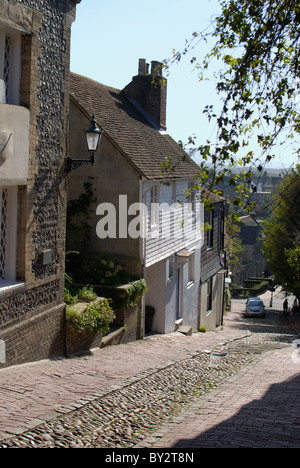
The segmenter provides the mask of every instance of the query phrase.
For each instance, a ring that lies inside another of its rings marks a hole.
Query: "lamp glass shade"
[[[88,150],[91,151],[95,152],[97,150],[101,136],[103,132],[103,131],[98,128],[95,119],[93,115],[93,117],[89,128],[85,130],[86,139]]]
[[[86,139],[89,152],[90,151],[96,151],[98,147],[101,134],[99,133],[86,133]]]

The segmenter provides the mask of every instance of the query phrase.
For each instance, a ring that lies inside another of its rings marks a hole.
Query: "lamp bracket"
[[[67,157],[67,171],[68,173],[74,170],[83,165],[89,165],[89,164],[93,165],[94,163],[94,156],[91,156],[90,159],[72,159],[69,157]]]

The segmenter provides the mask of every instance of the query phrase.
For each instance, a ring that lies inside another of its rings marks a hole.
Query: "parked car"
[[[251,316],[254,317],[265,317],[265,307],[263,301],[259,298],[249,298],[246,303],[245,311],[245,315],[249,317]]]
[[[257,300],[261,300],[260,299],[259,297],[249,297],[247,300],[246,304],[248,304],[249,301]]]

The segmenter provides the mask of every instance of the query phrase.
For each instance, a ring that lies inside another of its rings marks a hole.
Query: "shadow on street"
[[[250,403],[242,407],[238,413],[213,428],[190,440],[179,440],[172,448],[186,447],[195,448],[208,448],[212,447],[223,448],[299,448],[300,442],[300,427],[299,423],[300,407],[300,376],[298,376],[279,384],[273,384],[263,397],[262,399],[254,400]]]

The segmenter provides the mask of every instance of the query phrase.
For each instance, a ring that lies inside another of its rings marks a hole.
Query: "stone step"
[[[100,348],[103,348],[112,345],[116,339],[117,340],[125,331],[125,326],[121,327],[116,330],[112,331],[103,337],[102,338],[100,345]]]
[[[180,326],[177,330],[179,332],[185,335],[190,336],[192,335],[192,327],[190,326],[182,326],[184,325]]]

